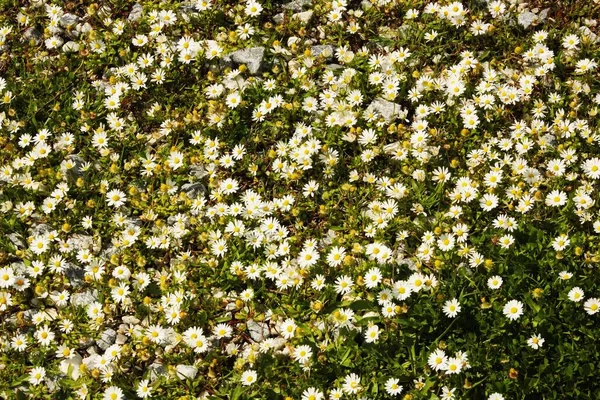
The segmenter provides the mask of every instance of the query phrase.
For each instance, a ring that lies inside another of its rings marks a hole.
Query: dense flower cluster
[[[125,399],[134,398],[294,398],[306,400],[403,396],[407,399],[524,398],[528,395],[591,399],[600,389],[595,379],[600,291],[596,285],[600,255],[600,121],[599,36],[593,1],[580,1],[566,13],[559,3],[546,8],[515,1],[296,0],[283,5],[270,1],[197,0],[189,2],[67,2],[31,0],[6,8],[0,17],[0,282],[0,397]]]

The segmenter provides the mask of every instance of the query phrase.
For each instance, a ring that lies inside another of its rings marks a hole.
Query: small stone
[[[85,271],[83,267],[75,265],[76,264],[69,263],[67,268],[65,270],[65,275],[69,280],[70,284],[75,288],[81,287],[83,285],[85,276]]]
[[[45,224],[39,224],[32,227],[31,232],[32,236],[37,236],[44,235],[51,231],[52,229],[49,225]]]
[[[550,8],[544,8],[538,15],[538,21],[541,22],[545,20],[547,18],[550,11]]]
[[[7,236],[13,245],[18,249],[23,249],[27,247],[26,245],[26,241],[24,240],[22,235],[18,233],[12,233],[7,235]]]
[[[112,328],[108,328],[101,334],[101,338],[97,341],[98,346],[102,349],[105,350],[113,344],[114,344],[117,336],[117,332],[113,329]]]
[[[75,306],[87,307],[90,304],[98,301],[98,294],[96,290],[92,291],[88,291],[81,293],[76,293],[71,296],[71,303]]]
[[[313,16],[313,12],[312,10],[308,10],[308,11],[297,13],[292,15],[293,20],[294,19],[297,19],[304,23],[308,23],[312,17]]]
[[[149,377],[150,380],[153,381],[162,376],[168,376],[167,369],[160,363],[156,361],[153,364],[148,367],[150,372]]]
[[[206,187],[201,183],[188,183],[183,185],[182,184],[181,191],[184,192],[190,198],[195,198],[206,193]]]
[[[73,14],[69,13],[66,13],[61,16],[59,20],[59,24],[64,28],[68,27],[69,26],[74,26],[78,23],[79,19],[79,17]]]
[[[329,70],[335,70],[341,69],[345,68],[341,65],[337,64],[328,64],[324,67]]]
[[[367,107],[374,110],[384,118],[388,122],[397,117],[402,115],[403,111],[400,105],[386,100],[381,98],[377,98]]]
[[[132,8],[132,9],[127,19],[131,22],[134,22],[138,20],[142,17],[143,8],[141,4],[140,3],[136,3]]]
[[[183,365],[181,364],[176,367],[177,374],[180,379],[194,379],[198,371],[199,370],[195,367],[190,365]]]
[[[128,339],[127,336],[126,336],[122,334],[117,334],[115,343],[119,345],[122,345],[126,343]]]
[[[139,324],[140,322],[140,320],[134,316],[123,316],[122,319],[123,323],[133,325]]]
[[[75,165],[70,169],[67,172],[76,177],[79,177],[83,175],[83,167],[85,163],[84,159],[80,156],[75,154],[72,154],[66,157],[66,161],[70,161]]]
[[[82,357],[76,352],[70,359],[66,359],[61,361],[59,368],[62,373],[71,377],[71,379],[75,380],[79,379],[81,372],[80,366],[82,363]]]
[[[26,41],[34,40],[38,44],[41,39],[42,35],[39,30],[38,30],[34,27],[30,27],[25,30],[23,37]]]
[[[311,52],[313,56],[313,57],[317,57],[321,55],[325,58],[330,59],[333,55],[334,50],[333,46],[329,45],[317,45],[311,47]]]
[[[249,48],[238,50],[229,54],[222,59],[227,62],[232,61],[239,64],[243,64],[247,65],[249,73],[255,75],[259,71],[264,56],[265,48],[263,47],[252,47],[254,48]]]
[[[77,42],[71,41],[67,42],[62,46],[63,51],[68,52],[78,52],[80,48],[80,46]]]
[[[257,322],[252,320],[248,320],[246,324],[247,328],[252,339],[257,342],[261,342],[267,338],[270,334],[270,329],[268,324],[263,322]]]
[[[520,14],[519,13],[518,20],[519,24],[523,26],[526,29],[533,23],[537,21],[538,19],[537,15],[534,13],[530,11],[525,11]]]
[[[88,249],[92,247],[93,247],[94,241],[92,236],[88,235],[78,234],[74,234],[69,238],[67,242],[75,249],[77,250],[82,249]]]
[[[78,31],[82,33],[87,33],[91,32],[93,28],[92,27],[88,22],[85,22],[84,24],[80,26],[78,24]]]
[[[283,9],[287,10],[296,11],[302,11],[304,6],[309,6],[312,4],[312,0],[295,0],[283,5]]]

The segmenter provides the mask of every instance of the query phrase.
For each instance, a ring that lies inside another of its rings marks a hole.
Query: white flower
[[[302,400],[321,400],[324,398],[324,394],[320,391],[313,387],[309,388],[303,392],[302,396]]]
[[[545,204],[549,206],[556,207],[562,206],[562,205],[566,204],[567,200],[567,196],[564,192],[557,190],[555,190],[548,194],[545,200]]]
[[[141,398],[146,398],[151,396],[151,394],[152,388],[150,387],[149,380],[143,380],[141,381],[140,381],[137,387],[136,394]]]
[[[359,392],[362,388],[361,384],[360,383],[360,378],[357,374],[353,373],[351,373],[344,378],[344,383],[342,388],[345,393],[350,394],[355,394]]]
[[[593,159],[586,160],[583,164],[582,166],[585,173],[587,177],[594,179],[600,179],[600,158],[591,158]]]
[[[251,17],[260,15],[263,9],[263,7],[258,2],[251,0],[246,3],[245,13],[249,16]]]
[[[403,388],[399,383],[399,379],[394,378],[390,378],[386,381],[385,388],[386,392],[390,395],[394,396],[399,394],[402,392]]]
[[[504,398],[501,394],[497,393],[494,393],[490,395],[487,400],[504,400]]]
[[[5,268],[0,268],[0,288],[7,288],[11,287],[14,283],[15,281],[15,277],[13,269],[9,267],[3,267]]]
[[[106,197],[107,199],[108,205],[117,208],[123,205],[127,199],[125,193],[119,190],[115,189],[107,193]]]
[[[124,395],[122,389],[119,388],[115,386],[109,386],[104,393],[103,400],[122,400]]]
[[[309,361],[312,355],[312,350],[310,346],[306,345],[302,345],[297,347],[296,347],[293,353],[293,357],[295,361],[297,361],[302,364],[303,364]]]
[[[437,348],[434,352],[429,355],[428,360],[428,364],[430,368],[436,371],[446,370],[447,366],[447,362],[448,358],[443,350]]]
[[[241,377],[241,383],[245,386],[249,386],[251,385],[257,381],[257,375],[256,371],[252,370],[247,370],[246,372],[245,370]]]
[[[444,314],[449,317],[452,318],[456,317],[457,315],[461,310],[460,304],[458,300],[455,297],[454,299],[446,301],[444,305],[443,310]]]
[[[368,343],[375,343],[378,341],[380,333],[380,329],[378,325],[373,325],[369,327],[365,333],[365,342]]]
[[[561,251],[565,249],[570,243],[570,240],[568,239],[568,235],[564,234],[562,234],[557,237],[556,237],[552,243],[552,247],[553,247],[555,251]]]
[[[494,290],[500,288],[503,282],[503,279],[499,276],[496,275],[488,279],[487,284],[489,288]]]
[[[569,291],[568,296],[569,300],[576,302],[582,301],[584,297],[584,293],[582,289],[578,287],[575,287]]]
[[[34,367],[30,372],[29,382],[33,385],[37,385],[41,383],[46,375],[46,370],[42,367]]]
[[[237,107],[238,107],[241,102],[241,98],[240,94],[236,91],[234,92],[229,94],[226,98],[226,103],[229,108],[233,109]]]
[[[35,332],[36,339],[37,339],[39,343],[43,346],[49,346],[53,341],[55,337],[55,335],[50,329],[47,324],[45,326]]]
[[[170,153],[170,155],[168,159],[168,164],[171,169],[176,170],[182,166],[183,165],[184,157],[183,153],[179,152],[180,151],[175,151]]]
[[[382,279],[382,275],[380,270],[377,268],[371,268],[365,275],[364,279],[365,285],[367,288],[372,289],[378,286]]]
[[[536,334],[527,340],[527,344],[532,348],[537,350],[538,349],[542,347],[545,340],[538,334]]]
[[[354,286],[354,283],[351,277],[346,275],[345,275],[338,277],[335,282],[336,284],[335,289],[338,294],[342,294],[343,295],[351,291],[353,286]]]
[[[589,315],[593,315],[599,312],[600,310],[600,299],[594,298],[589,298],[584,304],[584,309]]]
[[[287,319],[282,323],[281,328],[281,334],[284,338],[289,339],[293,338],[297,327],[293,319]]]
[[[523,313],[523,305],[520,301],[514,300],[510,300],[504,307],[503,312],[506,317],[513,321],[519,318]]]
[[[462,360],[458,358],[448,358],[446,365],[445,372],[447,375],[452,374],[457,374],[461,372],[463,364],[462,365]]]
[[[498,206],[498,198],[495,194],[488,193],[483,196],[480,200],[480,204],[481,208],[485,211],[490,211]]]

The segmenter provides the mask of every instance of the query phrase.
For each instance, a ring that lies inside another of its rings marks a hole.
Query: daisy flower
[[[574,287],[569,291],[568,296],[569,300],[570,300],[574,302],[580,302],[584,297],[584,293],[582,289],[578,287]]]
[[[584,309],[588,315],[593,315],[599,312],[600,310],[600,299],[596,298],[590,298],[585,301],[584,305]]]
[[[508,302],[507,302],[503,309],[503,312],[506,317],[512,321],[513,321],[519,318],[523,313],[523,305],[520,301],[516,300],[512,300]]]
[[[116,190],[112,190],[106,194],[108,205],[117,208],[121,207],[125,202],[127,199],[125,193],[119,190],[115,189]]]
[[[545,340],[538,334],[536,334],[527,340],[528,347],[529,345],[531,348],[536,350],[542,347]]]
[[[452,318],[456,317],[457,315],[461,310],[460,304],[456,298],[454,298],[454,299],[446,301],[443,308],[443,311],[446,316]]]
[[[247,370],[245,371],[244,371],[241,377],[241,381],[242,385],[246,386],[250,386],[251,385],[257,381],[257,372],[254,370]]]

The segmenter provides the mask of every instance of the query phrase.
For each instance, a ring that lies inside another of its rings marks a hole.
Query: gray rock
[[[89,33],[92,29],[92,25],[87,22],[83,23],[85,24],[78,24],[77,29],[79,32],[84,33]]]
[[[201,183],[188,183],[183,185],[182,184],[181,191],[185,193],[191,198],[195,198],[206,193],[206,187]]]
[[[388,122],[398,116],[402,115],[403,111],[400,105],[386,100],[381,98],[376,98],[378,99],[373,100],[369,106],[369,108],[374,110],[380,115]]]
[[[198,370],[196,367],[189,365],[185,365],[179,364],[181,365],[177,365],[176,369],[177,375],[180,379],[193,379],[196,377]]]
[[[126,343],[128,339],[127,336],[126,336],[122,334],[117,334],[115,343],[119,345],[122,345]]]
[[[550,8],[545,8],[538,14],[538,18],[539,22],[541,22],[545,20],[547,18],[550,11]]]
[[[191,175],[199,179],[203,178],[203,177],[208,175],[208,173],[204,167],[196,165],[191,167],[190,168],[189,170]]]
[[[59,22],[60,26],[64,28],[65,28],[69,26],[75,26],[79,21],[79,17],[73,14],[69,13],[65,13],[60,17]]]
[[[76,250],[87,248],[91,248],[92,247],[94,243],[93,238],[92,236],[79,234],[75,234],[70,238],[68,239],[68,243]]]
[[[227,63],[232,61],[239,64],[246,64],[250,73],[254,74],[258,73],[262,63],[264,57],[265,47],[252,47],[254,48],[249,48],[238,50],[229,54],[223,58]]]
[[[321,55],[325,58],[330,59],[333,55],[334,50],[333,46],[329,45],[316,45],[311,47],[312,56],[317,57]]]
[[[73,162],[74,165],[75,166],[68,171],[73,175],[77,177],[81,176],[83,173],[82,168],[85,163],[84,159],[80,156],[75,154],[73,154],[66,157],[66,160]]]
[[[313,15],[314,14],[312,10],[308,10],[306,11],[294,14],[292,16],[293,19],[297,19],[304,23],[308,23],[311,19]]]
[[[63,51],[68,52],[78,52],[80,48],[80,46],[77,42],[71,41],[67,42],[62,46]]]
[[[298,11],[302,11],[304,6],[309,6],[312,4],[312,0],[295,0],[283,5],[283,9],[287,10]]]
[[[328,64],[324,67],[329,70],[335,70],[341,69],[345,68],[341,65],[337,64]]]
[[[38,224],[31,228],[31,234],[35,236],[44,235],[52,230],[52,229],[49,225],[45,224]]]
[[[252,320],[248,320],[246,324],[250,336],[253,340],[257,342],[261,342],[270,336],[270,329],[268,324],[263,322],[257,322]]]
[[[112,8],[109,6],[105,4],[106,5],[101,6],[98,11],[98,16],[103,19],[106,18],[108,18],[112,16]]]
[[[140,3],[136,3],[132,8],[132,9],[127,19],[131,22],[134,22],[138,20],[142,17],[143,8],[141,4]]]
[[[149,367],[150,372],[149,376],[149,380],[153,381],[162,376],[168,376],[167,369],[160,363],[156,361],[151,365]]]
[[[34,40],[37,43],[39,43],[41,39],[42,35],[35,27],[30,27],[25,30],[23,37],[26,41]]]
[[[74,306],[78,306],[85,307],[90,304],[94,302],[98,301],[98,294],[96,290],[92,291],[88,290],[88,291],[81,293],[76,293],[71,296],[71,302]]]
[[[534,13],[530,11],[525,11],[518,15],[518,23],[524,27],[526,29],[533,23],[537,21],[538,20],[538,16]]]
[[[139,324],[140,322],[140,320],[134,316],[123,316],[122,319],[123,323],[133,325]]]
[[[313,12],[312,10],[308,10],[308,11],[297,13],[291,15],[291,19],[295,20],[299,20],[303,23],[308,23],[312,17],[313,16]],[[284,13],[279,13],[274,16],[273,19],[274,22],[279,25],[279,24],[283,23],[284,17]]]
[[[108,328],[102,332],[101,337],[97,342],[97,345],[103,350],[105,350],[113,344],[114,344],[117,336],[117,332],[110,328]]]
[[[27,247],[26,242],[21,234],[17,233],[12,233],[7,235],[7,236],[13,245],[18,249],[23,249]]]
[[[69,267],[65,269],[65,274],[73,288],[81,287],[84,283],[85,271],[83,267],[73,264],[69,263]]]

